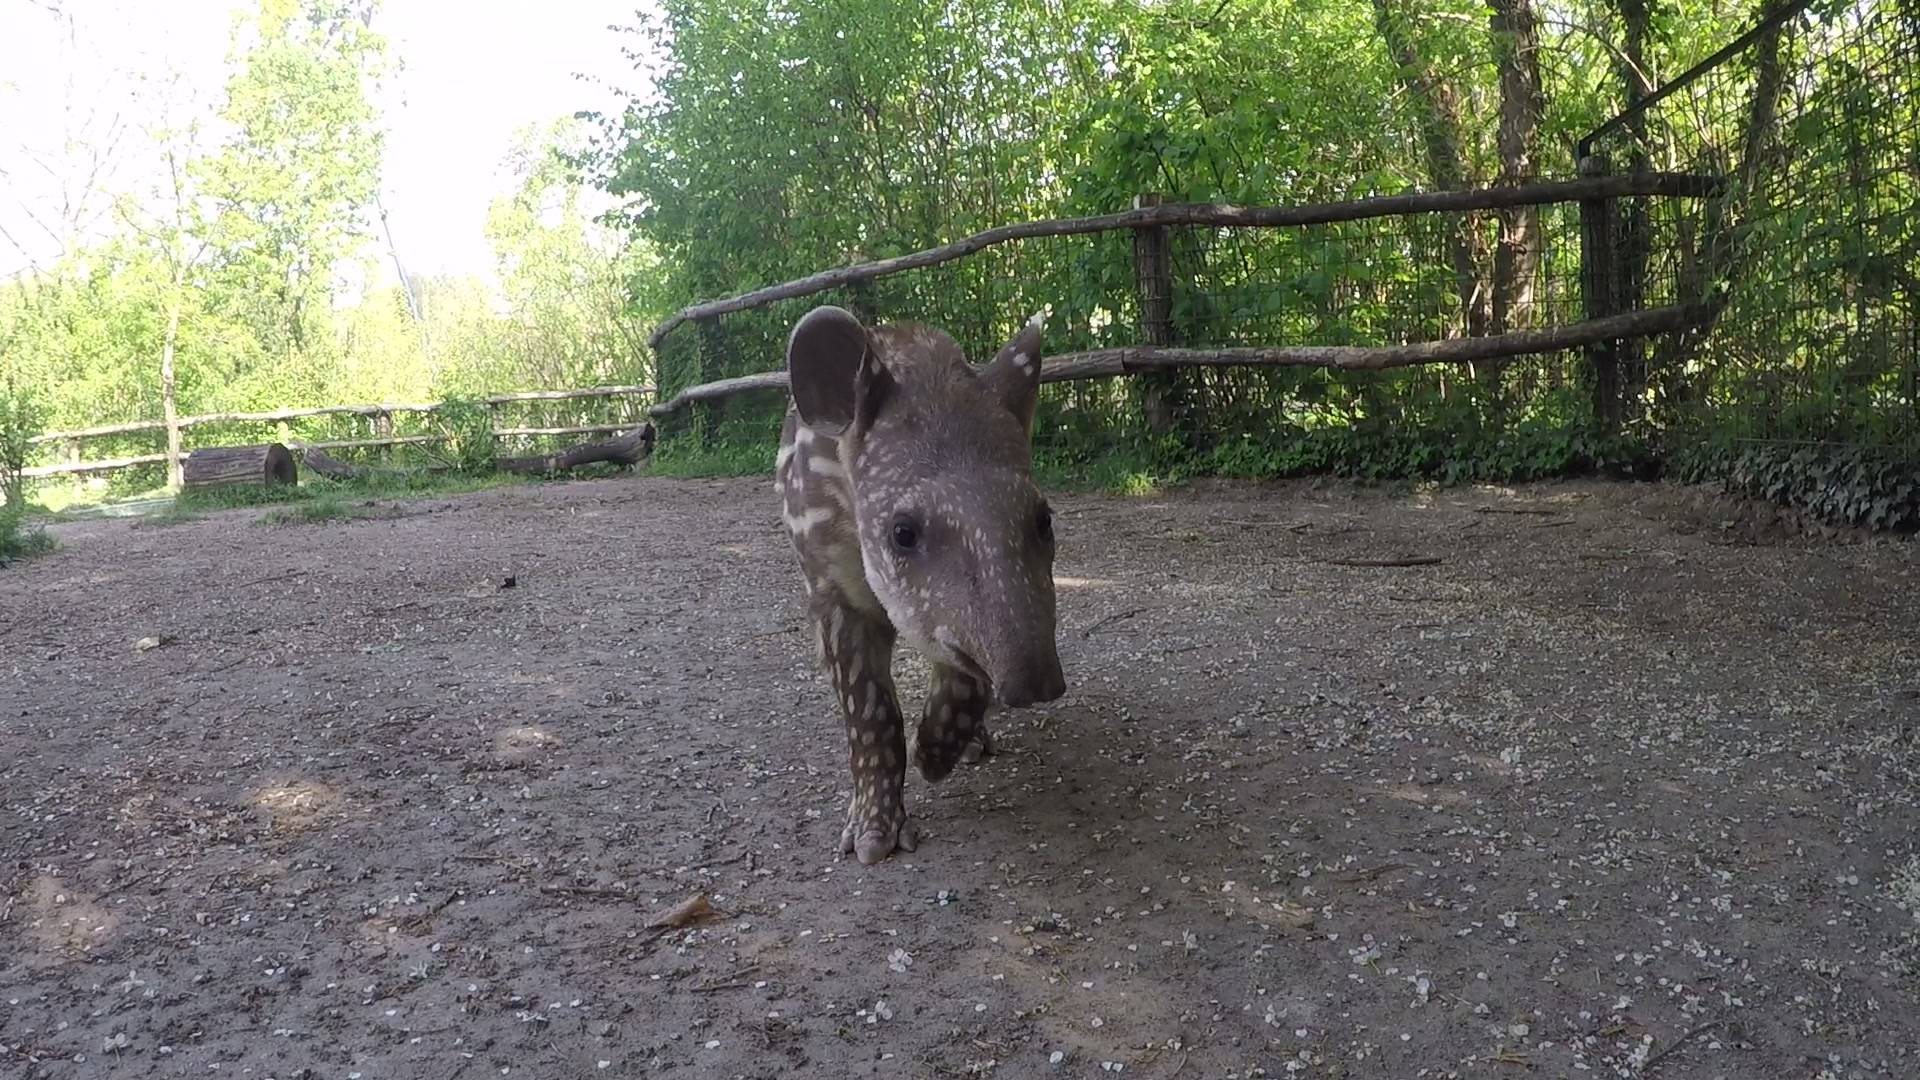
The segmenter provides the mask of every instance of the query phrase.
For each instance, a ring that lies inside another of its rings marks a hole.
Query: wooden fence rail
[[[66,443],[71,449],[69,462],[28,468],[22,471],[23,478],[36,479],[58,476],[95,474],[167,462],[166,453],[156,453],[89,461],[78,459],[78,445],[89,439],[166,430],[165,420],[129,422],[41,434],[30,440],[33,444]],[[175,422],[180,429],[230,423],[271,423],[330,416],[356,416],[388,421],[396,413],[432,414],[445,406],[445,402],[356,404],[251,412],[216,413],[181,417]],[[513,404],[653,395],[655,387],[638,385],[612,385],[577,389],[521,392],[497,395],[475,400],[493,409]],[[446,441],[448,436],[431,434],[397,436],[385,434],[375,438],[301,442],[298,447],[324,450],[429,445]],[[494,427],[493,434],[500,438],[605,433],[632,430],[638,423],[538,427]],[[390,432],[390,424],[380,429]]]
[[[1189,367],[1317,367],[1345,370],[1386,370],[1431,364],[1468,363],[1581,348],[1605,341],[1654,335],[1706,325],[1715,313],[1711,304],[1684,304],[1626,313],[1555,327],[1474,338],[1461,338],[1374,347],[1309,345],[1257,347],[1181,348],[1140,345],[1043,356],[1040,380],[1045,383],[1104,378]],[[690,406],[750,392],[787,389],[788,379],[784,370],[726,379],[690,387],[647,410],[655,419],[668,416]]]
[[[371,417],[390,416],[397,413],[432,413],[442,408],[445,403],[374,403],[341,405],[253,412],[216,413],[180,417],[176,423],[182,429],[210,424],[275,422],[340,415]],[[615,385],[569,390],[520,392],[477,399],[480,404],[495,407],[506,404],[654,394],[655,387]],[[30,442],[40,444],[166,430],[165,420],[147,420],[47,433],[32,438]]]
[[[686,307],[662,322],[649,334],[648,344],[655,348],[680,325],[960,259],[987,248],[1019,240],[1176,226],[1249,227],[1291,227],[1439,212],[1466,212],[1638,196],[1709,197],[1725,188],[1719,177],[1662,172],[1642,172],[1558,181],[1375,197],[1336,203],[1281,207],[1242,207],[1218,204],[1166,204],[1089,217],[1025,222],[986,230],[948,244],[901,256],[834,268],[788,282]]]

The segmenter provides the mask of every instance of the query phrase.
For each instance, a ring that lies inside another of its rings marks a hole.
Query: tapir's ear
[[[791,393],[802,422],[823,435],[840,436],[857,421],[870,422],[892,381],[874,354],[867,331],[856,317],[840,307],[819,306],[800,318],[789,336],[786,359]]]
[[[1041,340],[1047,311],[1043,310],[1032,316],[1026,324],[981,372],[979,376],[986,386],[1021,422],[1031,435],[1041,373]]]

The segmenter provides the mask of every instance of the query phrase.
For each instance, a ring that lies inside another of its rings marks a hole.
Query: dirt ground
[[[1065,699],[996,719],[999,753],[935,788],[910,778],[909,805],[930,835],[917,852],[865,868],[835,852],[848,789],[840,727],[804,628],[799,581],[768,483],[634,478],[509,489],[401,505],[385,520],[266,527],[248,510],[164,528],[111,519],[59,526],[60,552],[0,573],[0,1076],[29,1078],[942,1077],[1920,1077],[1920,565],[1915,544],[1805,538],[1764,514],[1670,487],[1591,484],[1413,494],[1322,485],[1207,485],[1154,497],[1057,496]],[[697,894],[719,914],[663,933],[648,925]],[[924,668],[902,661],[909,710]]]

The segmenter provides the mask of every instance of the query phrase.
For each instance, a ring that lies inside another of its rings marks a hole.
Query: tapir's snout
[[[1020,666],[994,682],[996,693],[1001,702],[1008,707],[1021,708],[1056,700],[1063,696],[1067,689],[1065,677],[1057,653],[1050,650],[1047,656]]]

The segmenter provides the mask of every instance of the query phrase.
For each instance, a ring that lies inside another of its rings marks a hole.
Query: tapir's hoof
[[[872,865],[883,860],[896,851],[909,852],[916,850],[920,838],[918,827],[902,810],[891,819],[898,822],[891,825],[878,821],[849,821],[842,833],[840,852],[855,854],[861,864]]]
[[[983,722],[977,729],[963,749],[960,758],[962,764],[975,764],[995,753],[993,738]]]
[[[990,732],[981,724],[955,752],[951,743],[932,747],[918,740],[910,749],[910,760],[923,779],[930,783],[940,783],[949,777],[958,764],[972,765],[993,754],[994,746]]]

